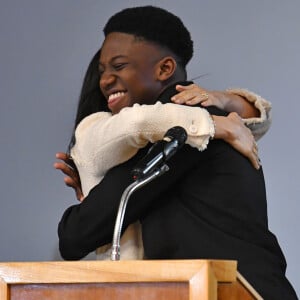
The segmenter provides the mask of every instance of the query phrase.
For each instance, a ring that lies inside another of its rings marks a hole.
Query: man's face
[[[132,106],[136,103],[145,104],[151,104],[155,103],[156,99],[162,90],[162,83],[157,79],[156,72],[158,61],[164,56],[158,46],[145,41],[136,40],[134,36],[129,34],[115,32],[108,34],[102,46],[99,63],[100,79],[100,88],[107,100],[109,109],[115,114],[125,107]]]

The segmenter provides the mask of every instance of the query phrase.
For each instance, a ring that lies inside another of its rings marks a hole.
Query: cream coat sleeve
[[[271,103],[266,100],[260,96],[252,92],[245,89],[235,88],[233,89],[228,89],[227,92],[238,95],[244,98],[255,106],[260,112],[260,117],[254,118],[243,119],[245,124],[252,132],[256,140],[260,139],[268,130],[270,128],[272,120],[271,111]]]
[[[214,135],[214,124],[208,112],[204,109],[196,107],[180,106],[176,104],[162,104],[158,102],[154,105],[142,105],[136,104],[132,107],[122,109],[116,116],[109,113],[101,112],[93,114],[85,118],[78,126],[75,133],[76,143],[70,152],[78,169],[80,176],[84,195],[87,195],[90,189],[101,181],[107,170],[116,165],[126,161],[135,155],[139,149],[145,147],[148,142],[154,142],[163,138],[166,131],[173,126],[182,126],[188,133],[187,143],[191,146],[203,151],[206,148],[210,138]]]

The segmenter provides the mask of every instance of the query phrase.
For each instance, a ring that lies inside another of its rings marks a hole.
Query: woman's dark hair
[[[83,83],[80,94],[74,126],[71,139],[68,148],[68,153],[74,145],[76,141],[75,140],[75,131],[78,124],[87,116],[93,113],[101,111],[109,111],[106,100],[100,89],[99,84],[100,77],[98,67],[100,53],[99,49],[92,59],[88,67],[84,78]]]

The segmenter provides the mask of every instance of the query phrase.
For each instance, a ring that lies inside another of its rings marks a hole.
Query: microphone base
[[[111,259],[112,261],[116,261],[120,260],[120,246],[118,245],[113,245],[111,253]]]

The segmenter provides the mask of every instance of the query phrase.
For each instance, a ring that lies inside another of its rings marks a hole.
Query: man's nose
[[[100,88],[104,90],[106,90],[110,88],[114,83],[116,78],[112,72],[111,72],[106,71],[101,74],[100,83]]]

